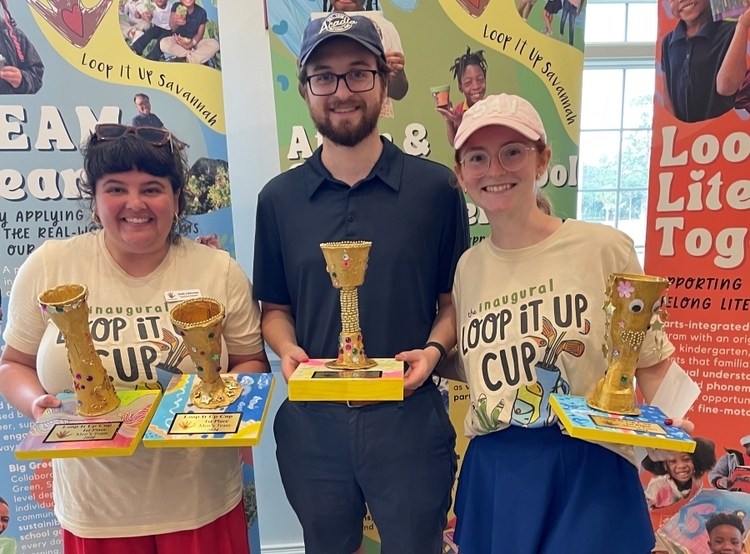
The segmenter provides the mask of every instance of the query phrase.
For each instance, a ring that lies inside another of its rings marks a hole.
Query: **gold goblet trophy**
[[[340,290],[340,295],[342,330],[339,336],[338,355],[337,360],[325,363],[326,367],[345,370],[366,369],[374,367],[378,363],[366,357],[359,319],[359,312],[357,288],[363,284],[365,275],[371,242],[359,241],[326,242],[320,245],[326,261],[326,268],[334,287]]]
[[[634,379],[638,358],[647,332],[652,326],[660,330],[668,314],[662,307],[663,295],[669,287],[669,282],[666,278],[631,274],[611,274],[605,294],[607,298],[603,307],[606,314],[605,337],[603,347],[607,363],[605,375],[597,384],[595,391],[588,399],[588,405],[593,408],[607,412],[625,415],[639,415],[640,411],[636,404]]]
[[[171,322],[182,336],[191,358],[195,365],[199,379],[191,394],[192,403],[201,408],[215,408],[226,407],[237,399],[243,390],[234,375],[220,375],[222,347],[221,339],[222,323],[225,316],[225,308],[219,301],[206,297],[200,297],[182,302],[173,308],[169,313]]]
[[[67,351],[67,355],[73,380],[78,414],[84,416],[97,416],[109,413],[119,406],[120,402],[113,385],[94,347],[88,324],[89,309],[87,304],[88,288],[83,284],[67,284],[48,289],[39,295],[38,301],[42,309],[61,331]]]

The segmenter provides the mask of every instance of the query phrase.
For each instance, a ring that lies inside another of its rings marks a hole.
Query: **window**
[[[585,31],[586,46],[582,98],[578,209],[579,219],[608,224],[628,234],[634,241],[641,263],[645,244],[647,200],[654,84],[654,55],[657,26],[657,6],[654,0],[624,3],[590,0],[587,7]]]

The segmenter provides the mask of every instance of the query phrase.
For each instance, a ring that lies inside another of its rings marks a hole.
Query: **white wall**
[[[279,172],[277,139],[268,35],[264,27],[262,0],[219,0],[219,17],[228,150],[237,259],[249,276],[252,275],[253,246],[257,195],[265,183]],[[274,358],[272,365],[276,378],[274,400],[264,432],[261,446],[254,449],[255,470],[261,543],[263,554],[303,554],[301,529],[297,519],[286,500],[277,468],[272,427],[273,417],[280,403],[287,395],[286,387],[279,371],[278,360]]]

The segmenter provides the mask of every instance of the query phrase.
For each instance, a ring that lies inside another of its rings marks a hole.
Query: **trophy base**
[[[79,415],[76,410],[76,397],[72,394],[61,394],[57,396],[62,402],[61,407],[47,409],[16,448],[14,453],[17,459],[45,459],[52,458],[129,456],[133,454],[145,432],[162,394],[159,390],[118,391],[119,406],[106,414],[98,416],[89,416]]]
[[[586,440],[694,453],[696,442],[682,429],[664,424],[667,417],[658,407],[647,405],[639,405],[640,415],[624,415],[596,409],[589,406],[586,398],[582,397],[552,393],[550,397],[550,405],[567,432],[572,437]]]
[[[242,392],[242,387],[238,382],[234,374],[229,375],[223,374],[218,376],[224,386],[215,385],[211,385],[200,379],[196,380],[191,394],[193,403],[199,408],[214,409],[225,407],[230,405],[239,397]]]
[[[376,364],[373,369],[328,369],[329,360],[315,359],[299,365],[289,380],[288,387],[288,396],[290,401],[401,401],[404,397],[403,381],[404,363],[393,359],[377,359],[369,359]]]
[[[251,374],[234,374],[221,376],[230,378],[238,384],[239,395],[230,405],[216,408],[202,408],[194,403],[193,393],[195,388],[203,382],[194,374],[174,375],[164,394],[164,398],[151,421],[143,438],[144,446],[151,448],[222,447],[238,447],[255,446],[259,443],[267,416],[275,380],[271,373]]]
[[[616,405],[613,407],[603,407],[604,402],[598,404],[594,397],[587,398],[587,405],[594,410],[620,415],[637,416],[641,414],[641,410],[634,404],[629,407],[620,407]]]
[[[337,360],[330,361],[325,363],[325,367],[332,369],[343,370],[354,370],[369,369],[374,367],[378,365],[374,360],[367,358],[363,362],[357,363],[338,362]]]

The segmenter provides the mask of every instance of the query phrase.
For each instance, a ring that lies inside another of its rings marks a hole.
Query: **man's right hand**
[[[37,398],[32,404],[31,411],[34,421],[37,421],[46,410],[48,408],[53,408],[60,407],[62,403],[57,397],[49,394],[45,394]]]
[[[309,362],[309,357],[302,348],[296,345],[290,345],[282,352],[280,357],[281,361],[281,369],[283,377],[287,383],[292,375],[299,365],[301,363]]]

